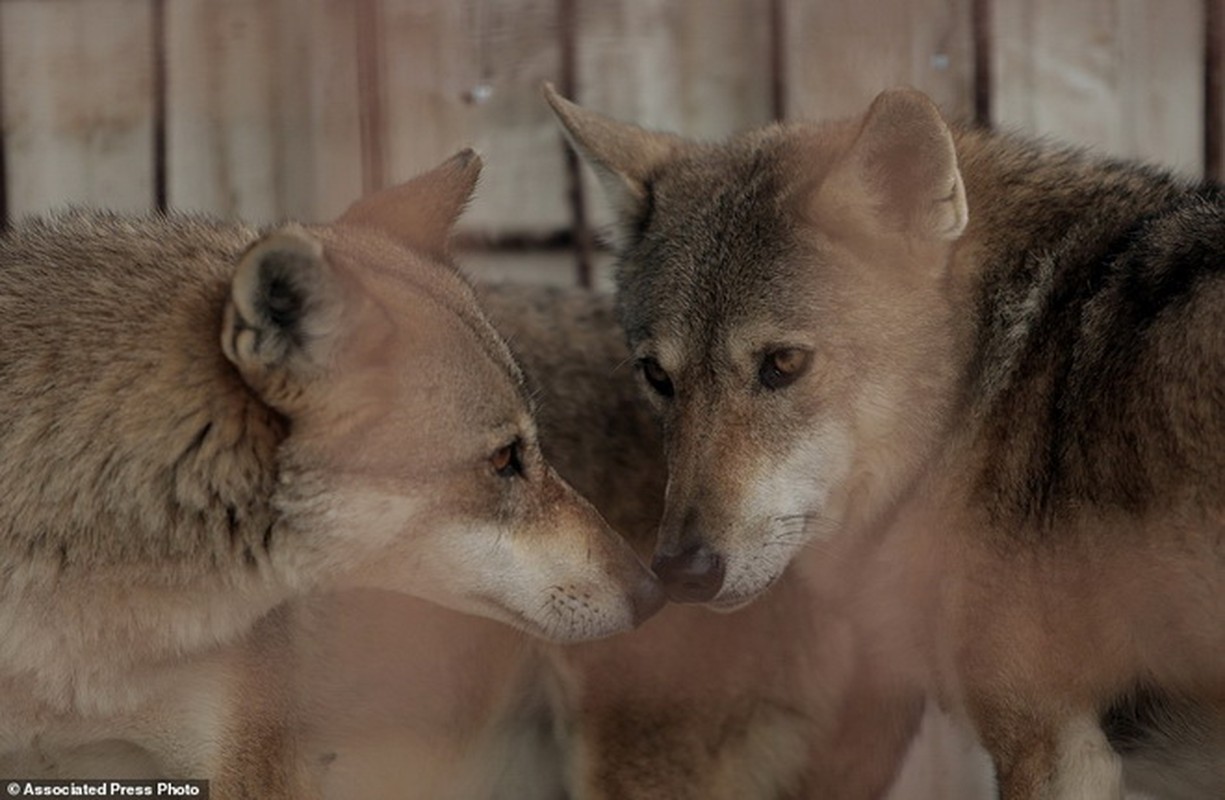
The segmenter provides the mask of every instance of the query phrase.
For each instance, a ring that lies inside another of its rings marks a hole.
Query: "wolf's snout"
[[[681,603],[703,603],[712,600],[722,588],[726,566],[721,556],[703,545],[695,544],[675,554],[657,553],[652,562],[652,569],[662,582],[669,600]]]

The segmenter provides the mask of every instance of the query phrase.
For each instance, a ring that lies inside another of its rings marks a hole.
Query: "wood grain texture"
[[[427,0],[380,0],[381,74],[385,107],[387,181],[398,181],[429,168],[466,146],[474,147],[483,155],[485,166],[475,199],[458,226],[465,231],[481,231],[494,236],[520,235],[544,236],[566,227],[569,221],[562,140],[539,90],[543,80],[559,81],[561,48],[555,0],[464,1],[443,3]]]
[[[1076,3],[1059,0],[1017,0],[995,3],[992,28],[995,56],[992,92],[993,117],[997,125],[1089,145],[1116,156],[1137,157],[1169,165],[1194,176],[1203,170],[1204,48],[1205,4],[1200,0],[1085,0]]]
[[[153,172],[152,18],[150,0],[92,0],[88,3],[59,0],[7,0],[0,5],[0,53],[5,115],[4,144],[6,151],[9,209],[14,218],[68,205],[99,204],[127,212],[150,209],[154,201]]]
[[[717,139],[771,122],[773,115],[769,0],[730,0],[714,4],[703,0],[637,0],[633,2],[606,2],[602,0],[576,0],[576,101],[590,109],[653,129],[667,130],[702,139]],[[597,231],[611,224],[611,212],[592,172],[584,170],[584,188],[589,218]]]
[[[881,89],[908,84],[928,92],[952,118],[975,115],[975,54],[988,58],[978,73],[979,102],[998,125],[1168,164],[1193,175],[1222,167],[1222,0],[768,0],[569,0],[573,24],[563,31],[560,0],[165,0],[165,182],[169,206],[266,223],[286,217],[328,220],[363,192],[411,177],[469,145],[485,156],[486,173],[460,228],[469,239],[551,242],[573,219],[563,143],[538,90],[542,80],[561,81],[564,46],[572,48],[571,94],[583,105],[623,119],[700,138],[717,138],[766,123],[782,108],[790,118],[826,118],[860,113]],[[4,95],[5,190],[15,216],[76,202],[140,211],[156,203],[154,0],[5,0],[0,3],[0,79]],[[608,223],[608,210],[589,173],[584,173],[582,199],[596,228]],[[972,39],[976,7],[989,12],[979,49]]]
[[[772,116],[771,100],[769,0],[734,0],[715,4],[697,0],[646,0],[612,3],[595,0],[579,0],[577,20],[577,100],[586,106],[650,127],[670,130],[697,137],[720,137],[768,122]]]
[[[926,92],[950,118],[971,120],[974,111],[973,50],[970,0],[882,0],[878,2],[783,0],[783,33],[787,116],[792,118],[825,119],[861,114],[876,94],[885,89],[908,85]]]
[[[289,217],[313,221],[331,219],[362,193],[353,3],[336,0],[173,0],[167,8],[168,132],[169,201],[172,207],[205,211],[222,216],[269,222]]]
[[[1205,66],[1204,105],[1204,176],[1217,182],[1225,180],[1225,0],[1205,0],[1205,21],[1204,44]]]

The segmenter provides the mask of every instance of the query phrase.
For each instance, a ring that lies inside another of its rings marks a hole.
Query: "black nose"
[[[657,553],[652,562],[652,568],[663,584],[667,597],[675,603],[703,603],[712,600],[719,592],[723,583],[725,569],[722,558],[716,553],[702,545],[693,545],[676,554]]]

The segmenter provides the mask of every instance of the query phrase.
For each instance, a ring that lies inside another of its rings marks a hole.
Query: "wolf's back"
[[[1141,514],[1164,509],[1189,490],[1211,505],[1225,487],[1221,445],[1225,445],[1225,344],[1217,320],[1225,307],[1221,276],[1225,268],[1225,207],[1215,186],[1196,186],[1149,167],[1098,159],[1072,151],[1042,148],[1001,138],[971,141],[965,170],[972,208],[983,209],[970,234],[987,241],[977,307],[979,318],[973,376],[986,451],[979,488],[994,516],[1025,521],[1016,530],[1039,531],[1072,508],[1101,507]]]

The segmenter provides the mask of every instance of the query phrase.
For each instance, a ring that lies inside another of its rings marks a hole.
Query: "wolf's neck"
[[[143,676],[156,675],[161,667],[235,641],[249,631],[257,621],[293,595],[292,590],[274,581],[253,577],[248,580],[210,580],[159,589],[103,582],[93,587],[78,586],[79,591],[10,591],[0,608],[0,680],[25,680],[32,702],[57,712],[102,716],[125,713],[138,705],[153,688]]]
[[[957,140],[971,223],[958,245],[954,269],[962,292],[963,419],[968,420],[957,440],[967,446],[974,490],[993,517],[1011,519],[1011,525],[1044,529],[1051,516],[1092,496],[1106,503],[1138,491],[1119,456],[1135,451],[1137,441],[1149,436],[1157,452],[1162,432],[1141,414],[1132,426],[1105,425],[1088,411],[1106,395],[1116,404],[1135,394],[1118,381],[1106,381],[1106,361],[1088,359],[1086,354],[1103,352],[1101,342],[1134,334],[1134,329],[1102,314],[1120,303],[1112,280],[1150,226],[1186,205],[1202,202],[1189,183],[1159,171],[1130,163],[1096,159],[1082,153],[977,133],[962,133]]]

